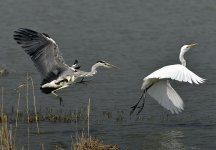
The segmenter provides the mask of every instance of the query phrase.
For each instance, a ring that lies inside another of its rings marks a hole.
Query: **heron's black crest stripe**
[[[105,63],[105,61],[101,60],[100,60],[95,63],[100,63],[98,62],[102,63]]]

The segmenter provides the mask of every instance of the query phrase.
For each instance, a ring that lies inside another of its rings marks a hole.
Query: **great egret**
[[[172,114],[176,113],[177,114],[183,110],[183,102],[181,98],[178,94],[172,87],[170,84],[169,79],[176,80],[182,82],[188,82],[192,84],[193,82],[196,84],[203,83],[205,80],[186,68],[186,61],[184,58],[184,54],[192,47],[196,45],[197,44],[189,44],[191,45],[186,45],[182,46],[179,57],[181,64],[178,64],[166,66],[160,69],[155,71],[143,79],[144,81],[142,85],[141,90],[143,90],[143,92],[139,100],[135,105],[131,107],[132,109],[130,113],[131,114],[136,110],[134,109],[139,108],[138,113],[136,114],[138,114],[143,110],[144,106],[146,93],[147,93],[152,97],[161,105],[165,108],[171,111]],[[143,100],[142,105],[138,107],[138,105],[142,98]]]
[[[16,41],[24,50],[31,58],[38,71],[40,72],[42,80],[40,89],[43,93],[48,94],[52,93],[54,95],[59,98],[61,105],[62,99],[59,95],[57,95],[56,91],[67,87],[73,83],[74,83],[77,78],[80,78],[87,74],[85,72],[81,73],[76,70],[80,68],[74,64],[72,67],[68,66],[65,62],[60,51],[59,50],[58,46],[55,41],[46,34],[44,33],[40,33],[29,29],[23,28],[21,28],[14,32],[14,38]],[[89,74],[89,75],[93,74],[92,75],[96,73],[96,68],[100,66],[102,66],[108,68],[112,66],[112,65],[102,61],[97,62],[94,66],[93,64],[92,70]]]

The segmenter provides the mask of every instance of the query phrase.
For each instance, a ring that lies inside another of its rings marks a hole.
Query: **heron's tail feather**
[[[57,79],[59,76],[61,71],[59,71],[61,70],[57,68],[55,71],[57,72],[49,72],[47,76],[42,80],[41,85],[43,85]]]

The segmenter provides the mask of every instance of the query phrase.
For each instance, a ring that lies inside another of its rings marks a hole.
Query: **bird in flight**
[[[100,66],[108,68],[114,67],[114,66],[104,61],[98,61],[94,66],[93,64],[91,72],[78,71],[79,67],[79,66],[76,65],[76,60],[74,64],[70,68],[70,66],[66,64],[59,49],[57,44],[56,43],[50,36],[45,33],[41,33],[34,31],[30,29],[22,28],[21,28],[16,31],[14,31],[14,40],[19,44],[30,57],[41,76],[42,80],[40,88],[42,92],[46,94],[50,94],[50,93],[56,96],[60,101],[60,106],[62,103],[62,98],[55,92],[61,89],[65,88],[74,83],[77,78],[81,78],[85,76],[86,75],[93,75],[97,72],[96,68]]]
[[[135,108],[139,108],[137,115],[138,114],[143,110],[145,101],[146,93],[147,93],[152,97],[161,105],[168,110],[173,114],[177,114],[183,110],[183,102],[181,98],[178,94],[172,87],[170,84],[169,79],[176,80],[176,81],[194,83],[196,84],[203,83],[205,80],[186,68],[186,61],[184,58],[184,54],[197,44],[188,44],[190,45],[185,45],[181,47],[181,49],[179,57],[181,64],[170,65],[163,67],[160,69],[155,71],[143,79],[143,83],[141,89],[143,92],[139,100],[135,105],[131,107],[132,109],[130,113],[131,114],[137,109]],[[142,100],[142,102],[141,106],[138,106],[141,100]]]

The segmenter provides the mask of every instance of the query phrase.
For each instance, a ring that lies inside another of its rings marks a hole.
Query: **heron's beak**
[[[114,65],[107,63],[107,67],[108,66],[111,68],[115,68],[120,69],[120,68]]]
[[[189,48],[193,47],[197,45],[197,43],[192,43],[194,44],[189,44],[188,46]]]

